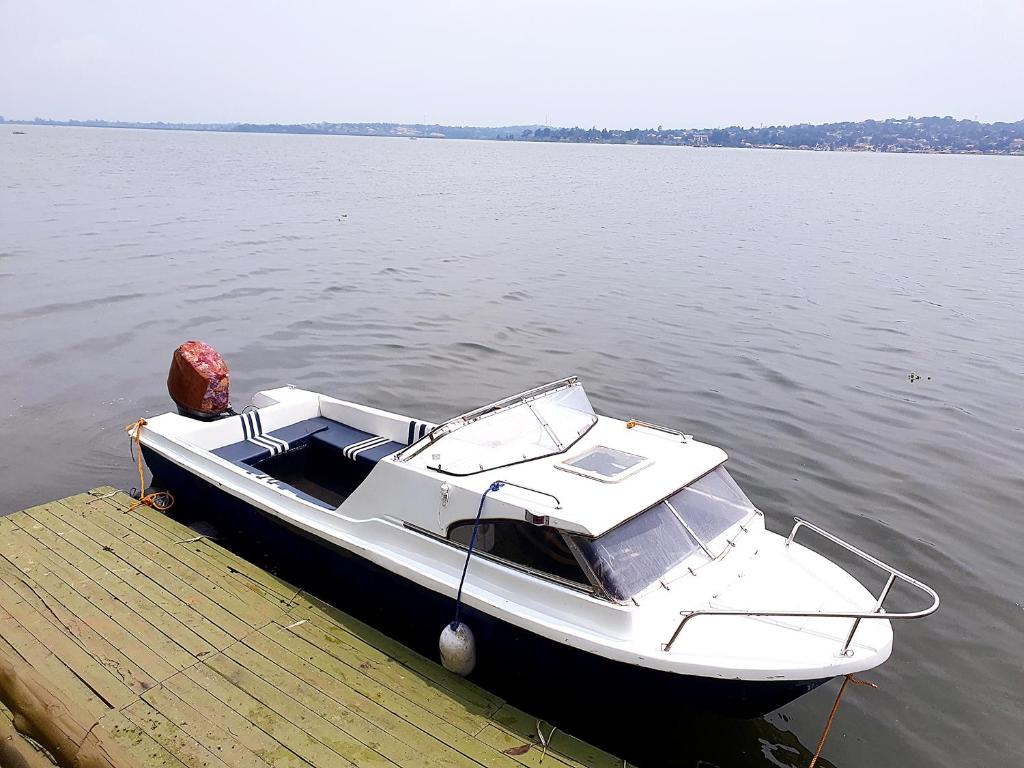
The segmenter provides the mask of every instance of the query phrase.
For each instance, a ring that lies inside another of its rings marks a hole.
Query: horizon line
[[[0,121],[11,124],[26,123],[98,123],[144,125],[233,126],[293,126],[342,125],[371,125],[414,126],[494,130],[514,128],[556,128],[561,129],[576,128],[583,129],[583,125],[558,125],[550,123],[508,123],[491,125],[467,123],[419,122],[376,120],[336,120],[264,122],[231,120],[227,121],[114,119],[97,117],[83,118],[58,118],[37,116],[30,118],[10,118],[0,115]],[[1013,125],[1024,122],[1024,117],[1017,120],[1003,120],[987,121],[970,118],[934,114],[930,115],[851,119],[820,122],[762,123],[746,126],[740,123],[712,126],[653,126],[643,127],[635,126],[628,128],[591,125],[588,130],[631,131],[642,130],[663,132],[672,130],[693,131],[720,130],[730,128],[752,129],[757,128],[782,128],[896,121],[938,119],[980,125]]]

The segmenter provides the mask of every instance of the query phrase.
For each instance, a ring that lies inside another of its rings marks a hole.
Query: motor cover
[[[229,372],[227,364],[216,350],[201,341],[191,340],[178,347],[173,354],[167,381],[168,392],[182,414],[204,419],[217,418],[229,410]]]

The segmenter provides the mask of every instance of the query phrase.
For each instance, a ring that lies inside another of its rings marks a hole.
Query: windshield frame
[[[562,390],[580,389],[589,406],[589,400],[577,376],[571,376],[510,396],[455,417],[440,424],[397,454],[396,459],[403,462],[411,460],[441,439],[492,415],[518,407],[526,407],[537,421],[539,426],[548,434],[554,444],[552,450],[532,456],[468,471],[455,471],[443,468],[441,464],[434,466],[427,464],[428,469],[450,476],[464,477],[517,465],[540,459],[563,454],[572,449],[598,422],[598,417],[591,406],[591,422],[569,441],[564,442],[554,434],[545,420],[535,409],[532,404]]]

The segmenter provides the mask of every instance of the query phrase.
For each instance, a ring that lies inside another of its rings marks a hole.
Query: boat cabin
[[[631,600],[652,587],[659,588],[721,556],[737,535],[744,533],[758,513],[723,467],[725,453],[679,432],[636,421],[625,422],[596,415],[580,382],[573,377],[519,394],[443,423],[395,455],[393,461],[443,480],[445,497],[432,532],[460,545],[467,546],[480,513],[475,552],[589,590],[619,602]],[[454,490],[470,492],[463,503],[452,503]],[[480,495],[495,483],[499,486],[479,508]]]

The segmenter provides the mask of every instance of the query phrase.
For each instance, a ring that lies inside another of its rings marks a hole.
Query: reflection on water
[[[133,485],[122,424],[170,407],[163,384],[173,347],[195,336],[215,345],[231,364],[236,405],[258,389],[289,382],[434,421],[571,372],[580,374],[599,412],[673,425],[730,451],[730,470],[779,532],[797,512],[933,584],[944,598],[939,615],[897,627],[894,659],[869,675],[882,689],[848,692],[826,751],[835,765],[1003,764],[1021,745],[1024,520],[1017,511],[1024,492],[1021,322],[1024,175],[1016,158],[909,156],[154,132],[32,127],[21,136],[0,131],[0,435],[0,513],[104,483]],[[831,685],[753,723],[667,724],[659,731],[680,765],[804,765],[836,692]]]

